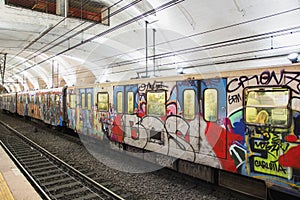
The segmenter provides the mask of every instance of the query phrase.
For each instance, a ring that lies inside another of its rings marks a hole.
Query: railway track
[[[14,161],[32,183],[44,199],[117,199],[125,199],[106,187],[93,180],[81,172],[61,160],[20,133],[4,123],[0,122],[5,129],[6,134],[0,134],[0,141],[1,145]]]

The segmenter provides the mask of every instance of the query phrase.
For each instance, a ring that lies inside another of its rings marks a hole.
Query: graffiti
[[[273,131],[268,132],[268,137],[263,136],[265,137],[260,138],[252,137],[250,140],[250,147],[252,151],[253,152],[257,154],[251,158],[250,165],[252,165],[252,170],[255,172],[272,175],[288,178],[288,172],[287,168],[281,165],[278,160],[279,160],[280,155],[284,153],[288,150],[289,146],[289,143],[283,142],[282,142],[280,134],[272,133]]]
[[[228,99],[228,103],[230,104],[235,103],[239,103],[242,99],[240,95],[241,94],[237,94],[235,95],[230,96],[229,94]]]
[[[290,86],[293,91],[297,94],[300,94],[300,72],[290,72],[283,70],[282,70],[278,76],[274,71],[270,72],[271,71],[265,71],[263,72],[259,75],[254,75],[249,77],[247,76],[240,76],[239,78],[235,78],[230,81],[227,85],[226,89],[229,93],[237,91],[240,88],[244,88],[246,87],[246,83],[250,81],[255,81],[255,85],[269,85],[272,81],[272,84],[286,86]],[[295,83],[298,85],[296,87],[291,85]],[[285,80],[285,83],[283,83],[283,80]]]
[[[192,79],[188,79],[184,81],[178,81],[177,84],[178,87],[197,87],[197,81],[196,81]]]
[[[281,172],[285,174],[287,173],[287,169],[283,167],[276,161],[271,161],[269,162],[261,160],[255,160],[255,163],[254,164],[256,168],[261,168],[263,170],[268,170],[277,172]]]
[[[207,79],[209,80],[205,80],[205,82],[201,82],[206,86],[204,87],[212,87],[220,85],[222,79]]]
[[[167,90],[168,86],[162,84],[164,83],[161,81],[156,81],[156,80],[151,84],[149,81],[146,85],[145,83],[141,84],[138,88],[139,93],[141,94],[146,92],[147,91],[154,91],[163,90]]]

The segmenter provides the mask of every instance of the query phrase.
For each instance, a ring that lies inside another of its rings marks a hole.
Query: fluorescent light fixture
[[[298,61],[299,54],[297,53],[292,53],[288,55],[288,59],[293,63],[297,63]]]
[[[184,68],[178,68],[177,71],[178,74],[184,74],[183,69]]]

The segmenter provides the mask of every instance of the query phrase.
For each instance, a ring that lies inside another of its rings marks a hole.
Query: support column
[[[56,14],[62,16],[67,17],[69,6],[69,0],[56,0]]]

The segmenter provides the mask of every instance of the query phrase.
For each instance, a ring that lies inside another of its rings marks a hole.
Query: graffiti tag
[[[168,89],[168,86],[162,84],[164,83],[161,81],[156,81],[156,80],[151,84],[149,81],[146,85],[145,83],[141,84],[138,88],[139,93],[143,93],[147,91],[151,91],[166,90]]]
[[[228,98],[228,102],[229,104],[236,103],[240,102],[242,99],[240,95],[241,94],[237,94],[235,95],[230,96],[229,94]]]
[[[293,91],[298,94],[300,94],[300,72],[290,72],[283,70],[279,73],[281,74],[276,75],[275,71],[265,71],[263,72],[259,75],[254,75],[249,77],[247,76],[240,76],[239,78],[235,78],[230,81],[227,85],[227,92],[229,93],[237,91],[240,88],[245,88],[248,81],[255,81],[255,84],[260,85],[269,85],[272,81],[272,84],[279,85],[290,86]],[[292,87],[292,83],[296,83],[297,85],[296,87]],[[283,83],[283,80],[285,80],[285,83]]]

